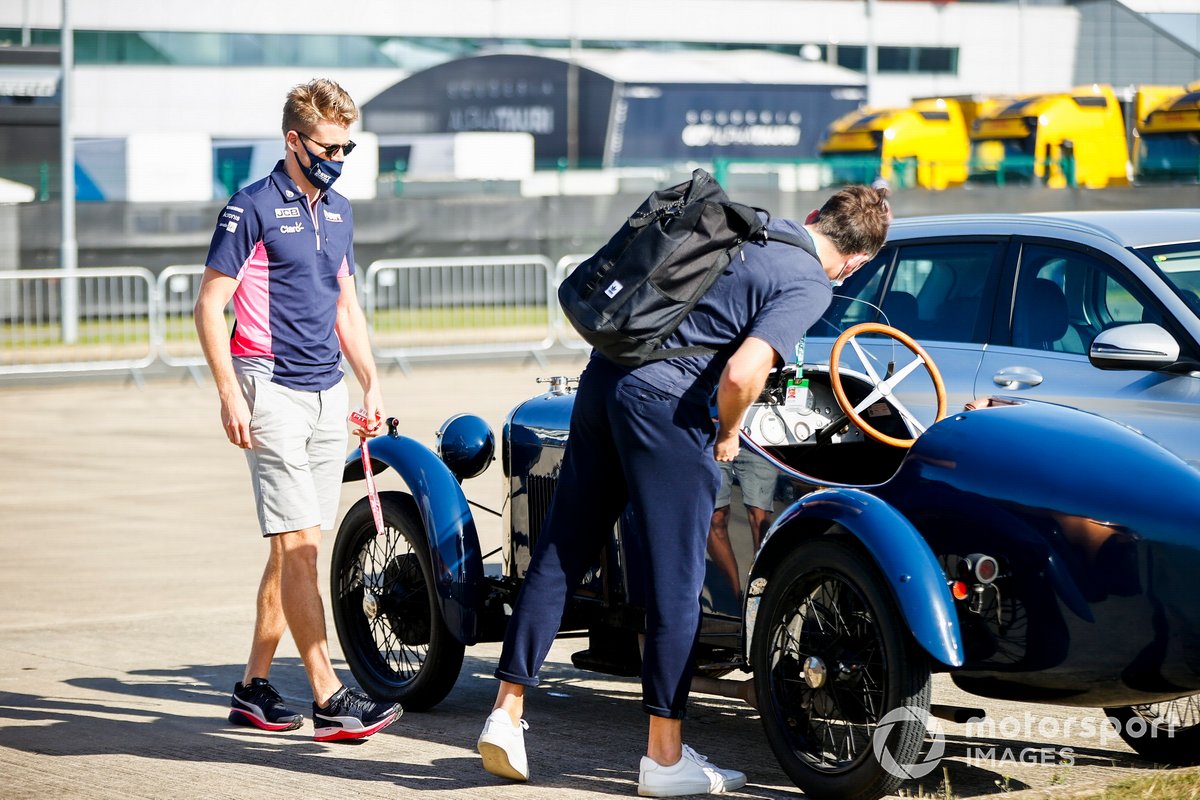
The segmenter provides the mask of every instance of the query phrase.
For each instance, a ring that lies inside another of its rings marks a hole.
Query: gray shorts
[[[735,479],[742,489],[744,505],[769,511],[774,511],[774,500],[778,470],[764,459],[745,449],[740,449],[733,462],[718,462],[722,475],[722,479],[715,503],[715,508],[729,507],[731,500],[731,481]]]
[[[240,385],[251,411],[250,431],[252,447],[246,451],[261,531],[266,536],[318,526],[332,530],[336,519],[348,438],[348,392],[344,380],[327,390],[318,392],[298,391],[274,383],[261,375],[239,374]]]

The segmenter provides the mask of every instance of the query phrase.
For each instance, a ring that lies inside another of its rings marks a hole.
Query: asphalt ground
[[[387,730],[359,744],[314,743],[310,724],[287,734],[268,734],[227,724],[228,693],[242,672],[253,624],[254,596],[267,548],[257,531],[243,456],[223,438],[214,388],[181,374],[135,384],[118,378],[0,385],[0,798],[261,798],[324,797],[583,798],[636,795],[636,769],[646,735],[637,682],[577,671],[568,659],[580,640],[563,640],[552,650],[541,687],[527,703],[531,784],[509,784],[483,772],[473,744],[494,696],[497,644],[472,647],[451,697],[431,712],[407,714]],[[1060,797],[1151,771],[1114,736],[1093,729],[1102,712],[987,701],[962,695],[938,675],[934,701],[984,707],[1002,725],[991,731],[946,723],[946,756],[937,770],[905,787],[911,796],[947,789],[953,797]],[[439,423],[455,412],[481,413],[498,432],[512,405],[542,390],[535,379],[580,372],[581,358],[564,357],[543,365],[515,360],[413,368],[384,375],[385,403],[407,434],[432,445]],[[754,709],[735,700],[694,695],[684,739],[720,765],[745,770],[750,782],[737,798],[801,797],[773,759]],[[271,678],[287,699],[306,712],[312,699],[295,647],[285,636]],[[502,488],[496,467],[465,486],[471,500],[499,509]],[[500,544],[499,520],[478,514],[484,553]],[[353,683],[329,619],[332,655],[343,680]],[[364,492],[360,482],[343,490],[342,513]],[[331,533],[323,542],[322,587],[327,587]],[[385,472],[380,488],[402,488]]]

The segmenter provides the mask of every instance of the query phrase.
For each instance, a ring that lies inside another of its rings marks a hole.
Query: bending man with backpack
[[[612,360],[598,346],[580,379],[558,484],[506,634],[496,676],[502,683],[477,744],[487,771],[517,781],[530,779],[523,738],[524,691],[538,684],[538,672],[558,631],[567,600],[596,558],[622,512],[630,505],[636,524],[626,529],[626,543],[645,577],[646,629],[642,673],[643,707],[649,715],[648,745],[640,763],[638,792],[645,797],[727,792],[745,785],[744,773],[719,768],[681,742],[701,614],[700,596],[705,573],[706,542],[720,477],[715,461],[733,461],[739,450],[738,429],[746,408],[759,396],[773,365],[794,355],[798,343],[829,305],[833,287],[875,256],[885,240],[890,218],[885,189],[852,185],[837,192],[801,226],[787,220],[772,219],[760,230],[766,216],[750,214],[751,229],[725,247],[715,276],[677,326],[648,358],[618,354]],[[597,257],[638,248],[636,237],[676,238],[694,203],[726,205],[724,195],[699,197],[712,189],[711,178],[699,170],[691,184],[674,188],[678,198],[667,204],[654,195]],[[612,278],[620,264],[600,263],[586,281],[589,291],[619,296],[627,280]],[[710,226],[698,225],[689,236],[710,237]],[[709,408],[715,390],[718,414],[715,424]],[[653,224],[661,231],[642,232]]]

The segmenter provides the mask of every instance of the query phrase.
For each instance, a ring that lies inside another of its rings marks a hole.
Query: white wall
[[[327,0],[292,0],[286,5],[249,1],[223,14],[193,0],[158,0],[139,4],[124,0],[75,0],[71,7],[74,27],[99,30],[312,32],[312,20],[320,20],[321,33],[356,33],[376,35],[654,40],[865,44],[869,31],[865,2],[850,0],[675,0],[667,4],[640,0],[445,0],[437,4],[372,0],[347,0],[332,14]],[[911,97],[935,94],[1014,93],[1065,89],[1070,87],[1080,18],[1073,7],[982,3],[876,2],[872,36],[877,44],[960,47],[958,76],[877,75],[871,100],[877,105],[902,105]],[[398,70],[354,69],[335,71],[315,69],[80,66],[76,75],[75,124],[81,136],[122,136],[132,130],[203,131],[219,137],[276,135],[284,95],[289,87],[322,73],[342,83],[360,104],[404,77]],[[61,0],[0,1],[0,27],[58,27]]]
[[[890,36],[917,44],[959,47],[958,75],[877,75],[873,91],[873,103],[882,106],[903,105],[918,96],[976,94],[1017,94],[1068,90],[1073,82],[1079,20],[1078,10],[1068,7],[1027,7],[981,4],[970,7],[923,5],[921,11],[889,20]],[[914,4],[888,4],[907,7]],[[880,44],[895,43],[883,39]]]
[[[75,84],[73,129],[77,137],[125,136],[133,130],[144,132],[202,132],[214,137],[282,137],[281,122],[284,100],[291,87],[317,77],[328,77],[340,83],[360,105],[405,76],[396,70],[359,70],[325,71],[309,69],[158,67],[134,66],[79,66],[75,72]]]
[[[516,132],[464,132],[420,135],[385,135],[377,138],[380,144],[392,146],[403,145],[411,147],[404,179],[518,180],[532,176],[534,169],[534,140],[531,134]]]
[[[76,161],[88,179],[96,185],[103,199],[115,201],[151,202],[207,201],[212,199],[212,158],[211,141],[205,133],[172,132],[168,133],[134,133],[125,138],[88,139],[76,142]]]
[[[377,196],[378,174],[378,137],[374,134],[359,130],[351,135],[358,146],[348,158],[335,187],[338,192],[352,200],[364,200],[373,199]],[[208,141],[211,150],[221,146],[250,146],[251,154],[248,176],[239,189],[268,175],[280,159],[286,157],[281,133],[262,138],[220,138]],[[211,168],[207,177],[213,199],[224,199],[227,194],[226,188],[215,180]]]
[[[132,133],[127,140],[127,162],[128,200],[132,202],[161,202],[206,201],[211,199],[212,154],[210,137],[202,132],[148,133]]]
[[[552,0],[445,0],[439,3],[397,2],[393,0],[347,0],[332,14],[327,0],[290,0],[286,7],[264,2],[241,3],[234,13],[216,13],[207,5],[189,0],[158,0],[152,3],[132,3],[127,0],[75,0],[71,6],[74,27],[97,30],[195,31],[263,31],[277,33],[312,33],[312,20],[319,19],[322,34],[354,33],[382,36],[431,36],[641,40],[818,43],[833,41],[862,44],[866,36],[866,3],[847,0],[679,0],[668,3],[647,3],[642,0]],[[942,35],[940,19],[971,19],[977,41],[1004,38],[987,24],[999,16],[1017,14],[1018,4],[968,3],[876,3],[876,40],[883,44],[938,44]],[[0,4],[0,27],[20,27],[23,21],[34,27],[59,27],[61,0],[24,0]],[[1024,6],[1023,15],[1062,19],[1065,7]]]

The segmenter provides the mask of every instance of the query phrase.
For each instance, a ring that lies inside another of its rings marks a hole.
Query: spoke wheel
[[[431,708],[447,696],[456,681],[464,658],[464,646],[453,637],[441,617],[422,521],[412,496],[397,492],[380,492],[384,526],[383,535],[377,535],[367,497],[350,508],[338,532],[333,551],[331,582],[332,607],[337,633],[348,664],[362,688],[374,699],[399,702],[407,709],[417,711]]]
[[[923,719],[927,715],[930,699],[930,670],[928,657],[913,640],[873,565],[853,548],[828,538],[804,542],[772,573],[758,614],[752,648],[756,689],[766,736],[781,766],[806,795],[815,799],[870,800],[893,792],[904,780],[882,766],[872,747],[878,723],[888,712],[906,706]],[[916,764],[926,732],[922,719],[903,719],[886,732],[887,750],[899,764]]]
[[[924,368],[932,380],[937,404],[934,422],[946,417],[947,395],[940,372],[927,352],[913,339],[898,329],[877,323],[862,323],[847,329],[835,341],[830,354],[830,371],[831,387],[838,403],[845,415],[867,435],[883,443],[902,448],[910,448],[917,438],[901,439],[881,432],[868,423],[861,414],[876,402],[885,401],[895,408],[911,429],[916,430],[918,437],[926,428],[901,402],[895,394],[897,386],[917,368]],[[880,377],[855,337],[873,333],[892,338],[908,349],[914,359],[891,375]],[[866,398],[856,405],[850,401],[843,387],[840,374],[842,353],[847,344],[854,350],[873,386]]]
[[[1200,694],[1159,703],[1119,708],[1105,708],[1106,714],[1117,722],[1117,730],[1122,739],[1142,757],[1153,762],[1175,766],[1200,764]]]

